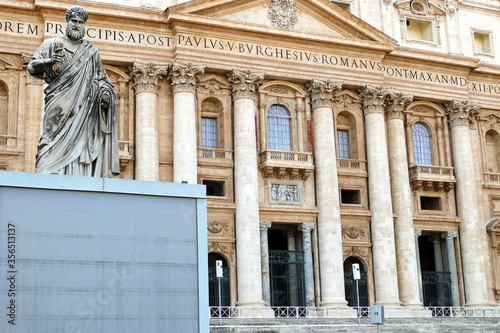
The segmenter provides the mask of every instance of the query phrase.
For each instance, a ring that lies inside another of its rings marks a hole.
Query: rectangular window
[[[202,120],[202,134],[201,132],[202,140],[202,147],[205,148],[218,148],[217,127],[217,119],[215,118],[202,117],[201,122]]]
[[[360,199],[360,191],[358,190],[346,190],[342,189],[341,192],[341,203],[344,204],[354,204],[358,205],[361,204]]]
[[[332,1],[334,4],[343,9],[349,12],[351,11],[350,6],[351,8],[351,5],[347,3],[340,2],[334,1]]]
[[[475,32],[473,33],[474,37],[474,49],[475,53],[490,54],[491,54],[490,35],[491,34],[485,33]]]
[[[349,131],[347,130],[337,130],[338,144],[338,158],[343,159],[348,159],[350,158],[349,139]]]
[[[203,180],[202,184],[206,186],[206,195],[209,196],[213,196],[224,197],[225,195],[225,183],[226,182],[222,181]]]
[[[440,211],[442,210],[441,205],[441,198],[437,197],[427,197],[421,196],[420,199],[421,210],[429,210]]]
[[[421,21],[410,19],[406,20],[407,28],[407,38],[410,39],[417,40],[432,41],[434,40],[433,35],[432,22]]]

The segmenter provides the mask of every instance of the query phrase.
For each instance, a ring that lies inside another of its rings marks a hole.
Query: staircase
[[[343,332],[376,333],[443,333],[454,332],[464,333],[473,332],[484,333],[491,332],[500,333],[500,318],[488,317],[483,318],[475,317],[458,318],[456,317],[434,317],[432,318],[402,318],[386,319],[384,324],[379,327],[374,324],[370,324],[370,318],[361,318],[361,323],[358,325],[357,319],[323,319],[301,318],[259,319],[235,318],[218,320],[218,318],[212,318],[210,322],[210,333],[339,333]]]

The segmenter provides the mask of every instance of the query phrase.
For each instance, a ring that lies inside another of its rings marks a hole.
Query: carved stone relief
[[[218,253],[223,254],[228,258],[229,258],[230,262],[234,262],[235,243],[232,243],[212,242],[209,242],[208,247],[208,253]]]
[[[366,228],[350,227],[343,227],[342,230],[342,238],[345,240],[359,240],[366,241],[367,239],[367,232]]]
[[[229,227],[228,223],[219,221],[212,221],[207,223],[207,228],[209,232],[209,233],[217,235],[227,235],[229,232]]]
[[[299,194],[299,190],[297,185],[272,184],[271,185],[271,200],[274,201],[296,202],[300,202]]]
[[[299,21],[297,16],[298,10],[294,3],[294,0],[274,0],[267,3],[268,11],[268,17],[271,21],[273,27],[281,28],[286,29],[291,29]]]

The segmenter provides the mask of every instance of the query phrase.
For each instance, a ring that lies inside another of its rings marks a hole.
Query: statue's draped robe
[[[66,48],[62,51],[64,55],[60,74],[55,73],[52,67],[35,76],[42,78],[49,84],[45,91],[45,111],[43,119],[43,132],[39,142],[36,163],[36,173],[43,173],[104,177],[109,177],[120,172],[119,165],[117,130],[117,100],[114,92],[113,85],[107,76],[97,49],[86,40],[82,40],[81,44],[74,54]],[[62,47],[60,38],[46,40],[35,53],[32,59],[45,59],[50,58],[57,48]],[[108,107],[102,107],[101,102],[106,94],[109,101]]]

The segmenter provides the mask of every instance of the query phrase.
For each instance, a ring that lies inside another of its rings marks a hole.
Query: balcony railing
[[[487,186],[500,187],[500,173],[496,173],[486,172],[488,173],[484,173],[483,177],[484,185]]]
[[[228,160],[232,158],[232,153],[233,152],[222,149],[204,148],[199,148],[198,151],[198,158],[216,159],[220,160],[220,159],[224,160],[226,159]]]
[[[16,146],[16,142],[17,138],[16,136],[4,135],[0,135],[0,146]]]
[[[456,181],[454,175],[452,167],[437,166],[429,165],[415,165],[410,167],[409,172],[411,185],[414,190],[435,191],[443,191],[447,192],[454,188],[454,185]]]
[[[455,180],[452,167],[437,166],[427,165],[415,165],[410,168],[410,178],[412,179],[416,178],[420,179],[437,180],[443,180],[453,181]]]
[[[475,308],[465,307],[425,307],[424,309],[430,312],[433,317],[454,317],[487,318],[500,318],[500,308],[496,307]],[[271,307],[275,315],[275,318],[296,318],[305,317],[314,318],[323,317],[326,315],[340,318],[344,316],[344,309],[340,308],[302,307]],[[241,317],[240,312],[240,308],[236,307],[221,307],[210,307],[210,318],[237,318]],[[417,317],[422,315],[422,308],[409,308],[407,309],[402,309],[406,314],[414,312]],[[370,311],[369,307],[360,307],[360,317],[370,317]]]
[[[272,177],[281,178],[287,176],[293,179],[299,179],[297,178],[307,179],[314,169],[312,153],[306,152],[283,151],[271,150],[267,150],[260,153],[261,160],[260,167],[265,173],[267,177],[274,176]]]
[[[312,164],[312,153],[302,152],[280,151],[270,150],[266,150],[261,155],[265,161],[273,160],[271,161],[298,162],[304,162],[308,163],[308,162]]]

